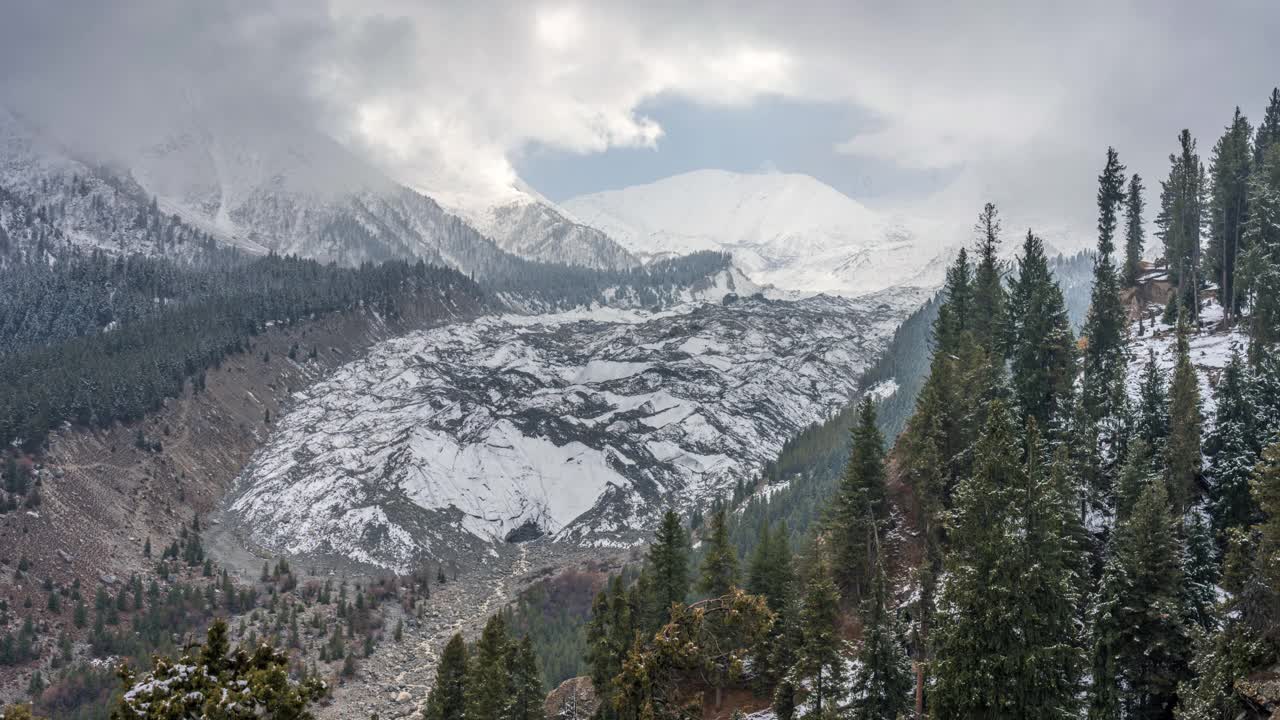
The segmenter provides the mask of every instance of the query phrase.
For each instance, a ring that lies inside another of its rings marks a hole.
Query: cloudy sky
[[[1270,2],[933,2],[876,0],[872,2],[432,2],[393,0],[222,2],[124,2],[20,0],[6,8],[0,32],[0,95],[6,102],[97,145],[127,146],[159,130],[169,109],[193,98],[232,117],[283,123],[314,123],[404,180],[423,189],[483,192],[524,180],[555,201],[703,167],[808,173],[874,206],[935,215],[972,214],[984,199],[994,199],[1013,217],[1050,225],[1092,226],[1094,182],[1108,143],[1155,187],[1180,127],[1191,127],[1205,156],[1237,103],[1255,120],[1271,87],[1280,83],[1280,3]]]

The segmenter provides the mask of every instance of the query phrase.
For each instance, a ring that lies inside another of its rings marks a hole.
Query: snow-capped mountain
[[[896,286],[938,284],[957,241],[966,242],[968,238],[931,221],[882,215],[807,175],[774,173],[742,174],[718,170],[701,170],[666,178],[649,184],[576,197],[565,202],[564,207],[581,222],[600,229],[636,255],[646,259],[703,250],[730,251],[736,263],[756,281],[792,290],[857,295]]]
[[[492,210],[480,231],[433,199],[398,183],[327,135],[307,128],[227,118],[195,108],[177,117],[156,139],[133,150],[104,152],[79,148],[64,138],[53,137],[16,113],[0,107],[0,186],[35,207],[47,203],[48,183],[69,187],[73,178],[93,178],[116,187],[133,201],[148,202],[154,198],[163,214],[175,216],[221,243],[260,253],[274,251],[351,265],[394,258],[416,258],[446,263],[466,272],[484,273],[508,253],[525,259],[603,269],[633,268],[638,262],[600,231],[577,224],[534,195],[524,194],[520,203]],[[65,242],[127,252],[155,252],[154,244],[103,237],[117,232],[65,232]],[[86,227],[92,223],[73,212],[69,224]]]
[[[469,548],[486,547],[529,522],[569,543],[600,544],[632,543],[669,506],[687,509],[722,493],[759,470],[793,433],[841,408],[855,391],[861,373],[884,347],[907,309],[922,300],[921,293],[896,293],[853,300],[819,296],[789,303],[727,294],[720,303],[689,304],[660,314],[605,309],[539,317],[501,316],[419,333],[384,343],[325,382],[297,395],[294,409],[279,420],[276,433],[243,474],[231,511],[256,543],[277,552],[334,555],[400,570],[424,558],[451,558]]]
[[[520,184],[498,198],[480,198],[450,193],[437,193],[427,189],[424,193],[438,201],[449,211],[461,217],[505,250],[522,257],[544,261],[602,269],[622,269],[640,266],[640,260],[603,232],[578,222],[565,211],[532,189]]]

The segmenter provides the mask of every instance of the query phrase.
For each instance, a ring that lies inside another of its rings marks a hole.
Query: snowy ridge
[[[296,396],[294,409],[278,420],[277,431],[243,474],[230,508],[257,543],[277,552],[336,555],[403,571],[424,557],[452,557],[501,539],[510,531],[529,521],[565,541],[586,544],[630,544],[669,506],[686,507],[724,492],[772,459],[789,435],[839,409],[855,391],[860,374],[887,343],[909,301],[851,300],[821,296],[792,302],[727,297],[727,304],[692,304],[660,313],[604,311],[598,317],[586,311],[534,318],[523,316],[491,317],[386,341],[324,382]]]
[[[69,187],[74,177],[112,185],[132,203],[147,206],[153,197],[165,215],[173,214],[221,243],[262,255],[271,251],[351,266],[397,258],[442,262],[469,274],[498,264],[505,253],[531,260],[604,269],[634,268],[639,261],[599,231],[574,222],[557,209],[527,192],[514,194],[518,201],[485,214],[485,233],[425,195],[401,185],[327,135],[300,124],[288,127],[221,116],[218,111],[194,106],[140,147],[107,152],[75,147],[72,139],[51,137],[10,110],[0,106],[0,189],[20,195],[31,206],[46,204],[49,180]],[[156,248],[115,231],[118,223],[96,228],[99,216],[72,217],[64,239],[70,244],[124,252],[157,253]],[[115,195],[104,194],[104,202],[117,205]]]
[[[737,265],[758,282],[790,290],[833,293],[854,296],[901,285],[937,286],[955,249],[954,230],[920,219],[899,218],[880,214],[809,176],[783,173],[741,174],[717,170],[700,170],[629,188],[581,196],[565,202],[563,206],[581,222],[600,229],[640,258],[649,259],[705,250],[730,251]]]

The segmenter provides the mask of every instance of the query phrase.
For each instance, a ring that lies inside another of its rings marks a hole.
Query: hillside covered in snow
[[[954,230],[929,221],[881,214],[807,175],[775,173],[741,174],[718,170],[702,170],[669,177],[649,184],[580,196],[564,202],[564,207],[582,223],[601,229],[639,258],[665,257],[703,249],[731,252],[736,263],[756,281],[790,290],[857,295],[903,285],[938,286],[957,237]]]
[[[821,296],[791,303],[730,295],[721,303],[690,304],[664,313],[598,311],[534,317],[505,315],[419,333],[385,343],[295,399],[294,407],[243,475],[230,509],[254,542],[279,553],[341,556],[403,571],[422,558],[451,558],[528,525],[568,542],[609,545],[636,541],[667,507],[687,508],[719,496],[760,469],[793,433],[839,409],[856,389],[861,373],[883,349],[899,321],[921,297],[872,297],[850,300]]]

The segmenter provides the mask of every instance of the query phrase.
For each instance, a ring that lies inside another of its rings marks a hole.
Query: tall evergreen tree
[[[1187,612],[1183,603],[1182,545],[1179,541],[1178,521],[1170,510],[1167,492],[1162,482],[1147,483],[1129,519],[1119,525],[1107,563],[1097,601],[1091,613],[1094,654],[1090,718],[1172,718],[1179,683],[1188,677],[1189,634],[1186,625]]]
[[[1263,120],[1258,127],[1254,141],[1254,164],[1260,164],[1270,149],[1280,143],[1280,88],[1274,88],[1270,96]]]
[[[1171,168],[1168,179],[1162,183],[1161,208],[1156,220],[1158,228],[1157,234],[1163,241],[1165,258],[1172,278],[1178,286],[1178,305],[1193,317],[1198,316],[1199,269],[1201,260],[1201,232],[1204,219],[1205,187],[1205,170],[1196,151],[1196,142],[1185,128],[1179,135],[1180,153],[1170,155]]]
[[[858,422],[852,432],[852,450],[828,520],[834,557],[833,576],[844,599],[853,605],[860,602],[873,574],[874,549],[888,516],[884,439],[878,427],[874,403],[869,396],[860,401]]]
[[[505,705],[499,720],[545,720],[544,704],[545,700],[541,675],[538,669],[536,655],[530,637],[526,634],[510,654],[509,670],[511,691],[509,697],[504,698]]]
[[[1190,328],[1184,320],[1179,323],[1176,349],[1177,357],[1170,388],[1169,411],[1170,430],[1165,459],[1167,468],[1170,494],[1176,507],[1182,511],[1187,510],[1198,496],[1202,457],[1201,440],[1201,408],[1197,373],[1190,359],[1189,340]]]
[[[1256,367],[1280,339],[1280,142],[1273,142],[1271,147],[1256,165],[1249,181],[1248,204],[1249,212],[1245,224],[1243,244],[1247,249],[1241,264],[1242,284],[1251,310],[1249,359]]]
[[[689,573],[688,568],[689,542],[688,535],[681,523],[679,516],[672,510],[668,510],[664,515],[654,541],[648,551],[647,560],[653,574],[654,590],[654,600],[660,613],[665,616],[673,603],[684,603],[689,592]]]
[[[1014,717],[1016,674],[1014,665],[1024,649],[1016,614],[1017,574],[1020,570],[1020,541],[1013,526],[1013,496],[1021,485],[1018,441],[1008,412],[997,402],[974,451],[975,463],[973,475],[963,480],[957,489],[950,533],[950,549],[943,560],[949,577],[938,600],[938,624],[933,632],[934,654],[932,669],[936,680],[930,704],[939,717]]]
[[[1260,452],[1261,434],[1248,370],[1238,350],[1233,347],[1231,358],[1224,369],[1214,392],[1216,410],[1213,428],[1206,438],[1205,449],[1209,462],[1206,472],[1209,481],[1212,519],[1215,531],[1223,535],[1230,528],[1247,528],[1257,520],[1259,511],[1250,494],[1249,481]]]
[[[762,529],[749,565],[747,588],[751,593],[765,597],[771,610],[778,614],[782,610],[794,579],[791,566],[791,553],[786,523],[780,523],[776,529],[771,529],[767,521]]]
[[[975,232],[978,236],[977,251],[977,264],[974,270],[972,301],[972,318],[969,324],[977,342],[992,356],[1003,356],[1006,343],[1006,297],[998,254],[999,250],[1001,226],[998,210],[993,203],[986,203],[975,226]]]
[[[838,702],[848,695],[848,681],[843,650],[845,644],[838,630],[840,596],[824,562],[820,562],[814,576],[810,579],[800,612],[800,624],[802,640],[787,687],[799,691],[798,705],[811,711],[806,717],[826,718],[835,714]]]
[[[1182,531],[1184,539],[1183,578],[1183,604],[1189,621],[1206,630],[1211,629],[1216,620],[1214,614],[1218,576],[1216,553],[1209,528],[1201,514],[1193,510],[1184,517]]]
[[[1123,397],[1123,380],[1125,369],[1123,338],[1125,326],[1125,313],[1119,297],[1120,285],[1118,272],[1112,259],[1118,209],[1124,198],[1124,168],[1113,148],[1108,148],[1106,164],[1099,178],[1098,202],[1099,214],[1098,254],[1095,260],[1094,281],[1090,306],[1083,331],[1087,339],[1085,354],[1083,391],[1086,407],[1093,422],[1118,416]]]
[[[429,694],[424,712],[425,720],[464,720],[467,695],[467,679],[470,673],[466,645],[461,634],[455,634],[446,645],[437,668],[436,681]]]
[[[474,656],[470,659],[469,670],[466,685],[466,720],[490,720],[499,716],[510,693],[509,657],[512,648],[505,621],[500,613],[488,620],[475,647]]]
[[[738,584],[738,561],[736,548],[730,541],[725,508],[720,508],[712,516],[710,527],[710,534],[706,541],[708,545],[708,550],[703,560],[698,588],[700,592],[711,597],[718,597],[728,594],[731,588]]]
[[[905,631],[891,605],[887,579],[877,553],[876,569],[868,597],[862,609],[863,636],[851,682],[852,701],[848,717],[852,720],[882,720],[906,716],[910,708],[914,680],[905,643]]]
[[[1237,106],[1231,123],[1215,145],[1210,162],[1210,182],[1208,212],[1208,240],[1204,255],[1205,265],[1205,276],[1219,283],[1219,297],[1226,319],[1230,320],[1239,308],[1243,299],[1236,282],[1237,257],[1245,250],[1243,245],[1245,220],[1248,212],[1247,200],[1252,161],[1250,142],[1252,128]]]
[[[935,323],[935,352],[955,352],[960,346],[963,333],[971,332],[970,323],[972,316],[974,286],[972,269],[966,248],[961,248],[953,264],[948,268],[944,286],[945,304],[940,308],[938,317]]]
[[[1026,439],[1026,464],[1019,462],[1020,446],[1007,411],[997,403],[976,449],[975,474],[961,486],[957,499],[951,549],[945,561],[950,575],[939,601],[940,625],[935,631],[935,687],[932,705],[940,717],[1073,718],[1082,661],[1075,628],[1078,603],[1074,541],[1069,535],[1067,508],[1052,477],[1043,473],[1038,435],[1033,421]]]
[[[611,700],[615,691],[614,680],[622,670],[622,663],[635,639],[638,629],[633,616],[633,610],[621,577],[616,575],[593,601],[591,616],[586,629],[587,656],[593,688],[601,701],[600,720],[613,720],[616,716]]]
[[[1051,274],[1041,239],[1028,230],[1018,262],[1018,275],[1014,281],[1010,299],[1010,348],[1013,390],[1019,413],[1025,417],[1033,417],[1040,426],[1047,428],[1062,424],[1071,406],[1076,373],[1076,346],[1061,290]]]
[[[1133,286],[1137,283],[1140,263],[1145,249],[1145,228],[1143,218],[1145,203],[1143,196],[1144,187],[1140,176],[1136,173],[1130,178],[1125,201],[1125,254],[1124,281],[1127,286]]]
[[[1167,393],[1168,380],[1158,363],[1153,349],[1149,349],[1146,363],[1140,376],[1135,412],[1135,439],[1143,440],[1149,450],[1162,453],[1169,434],[1169,409]]]

